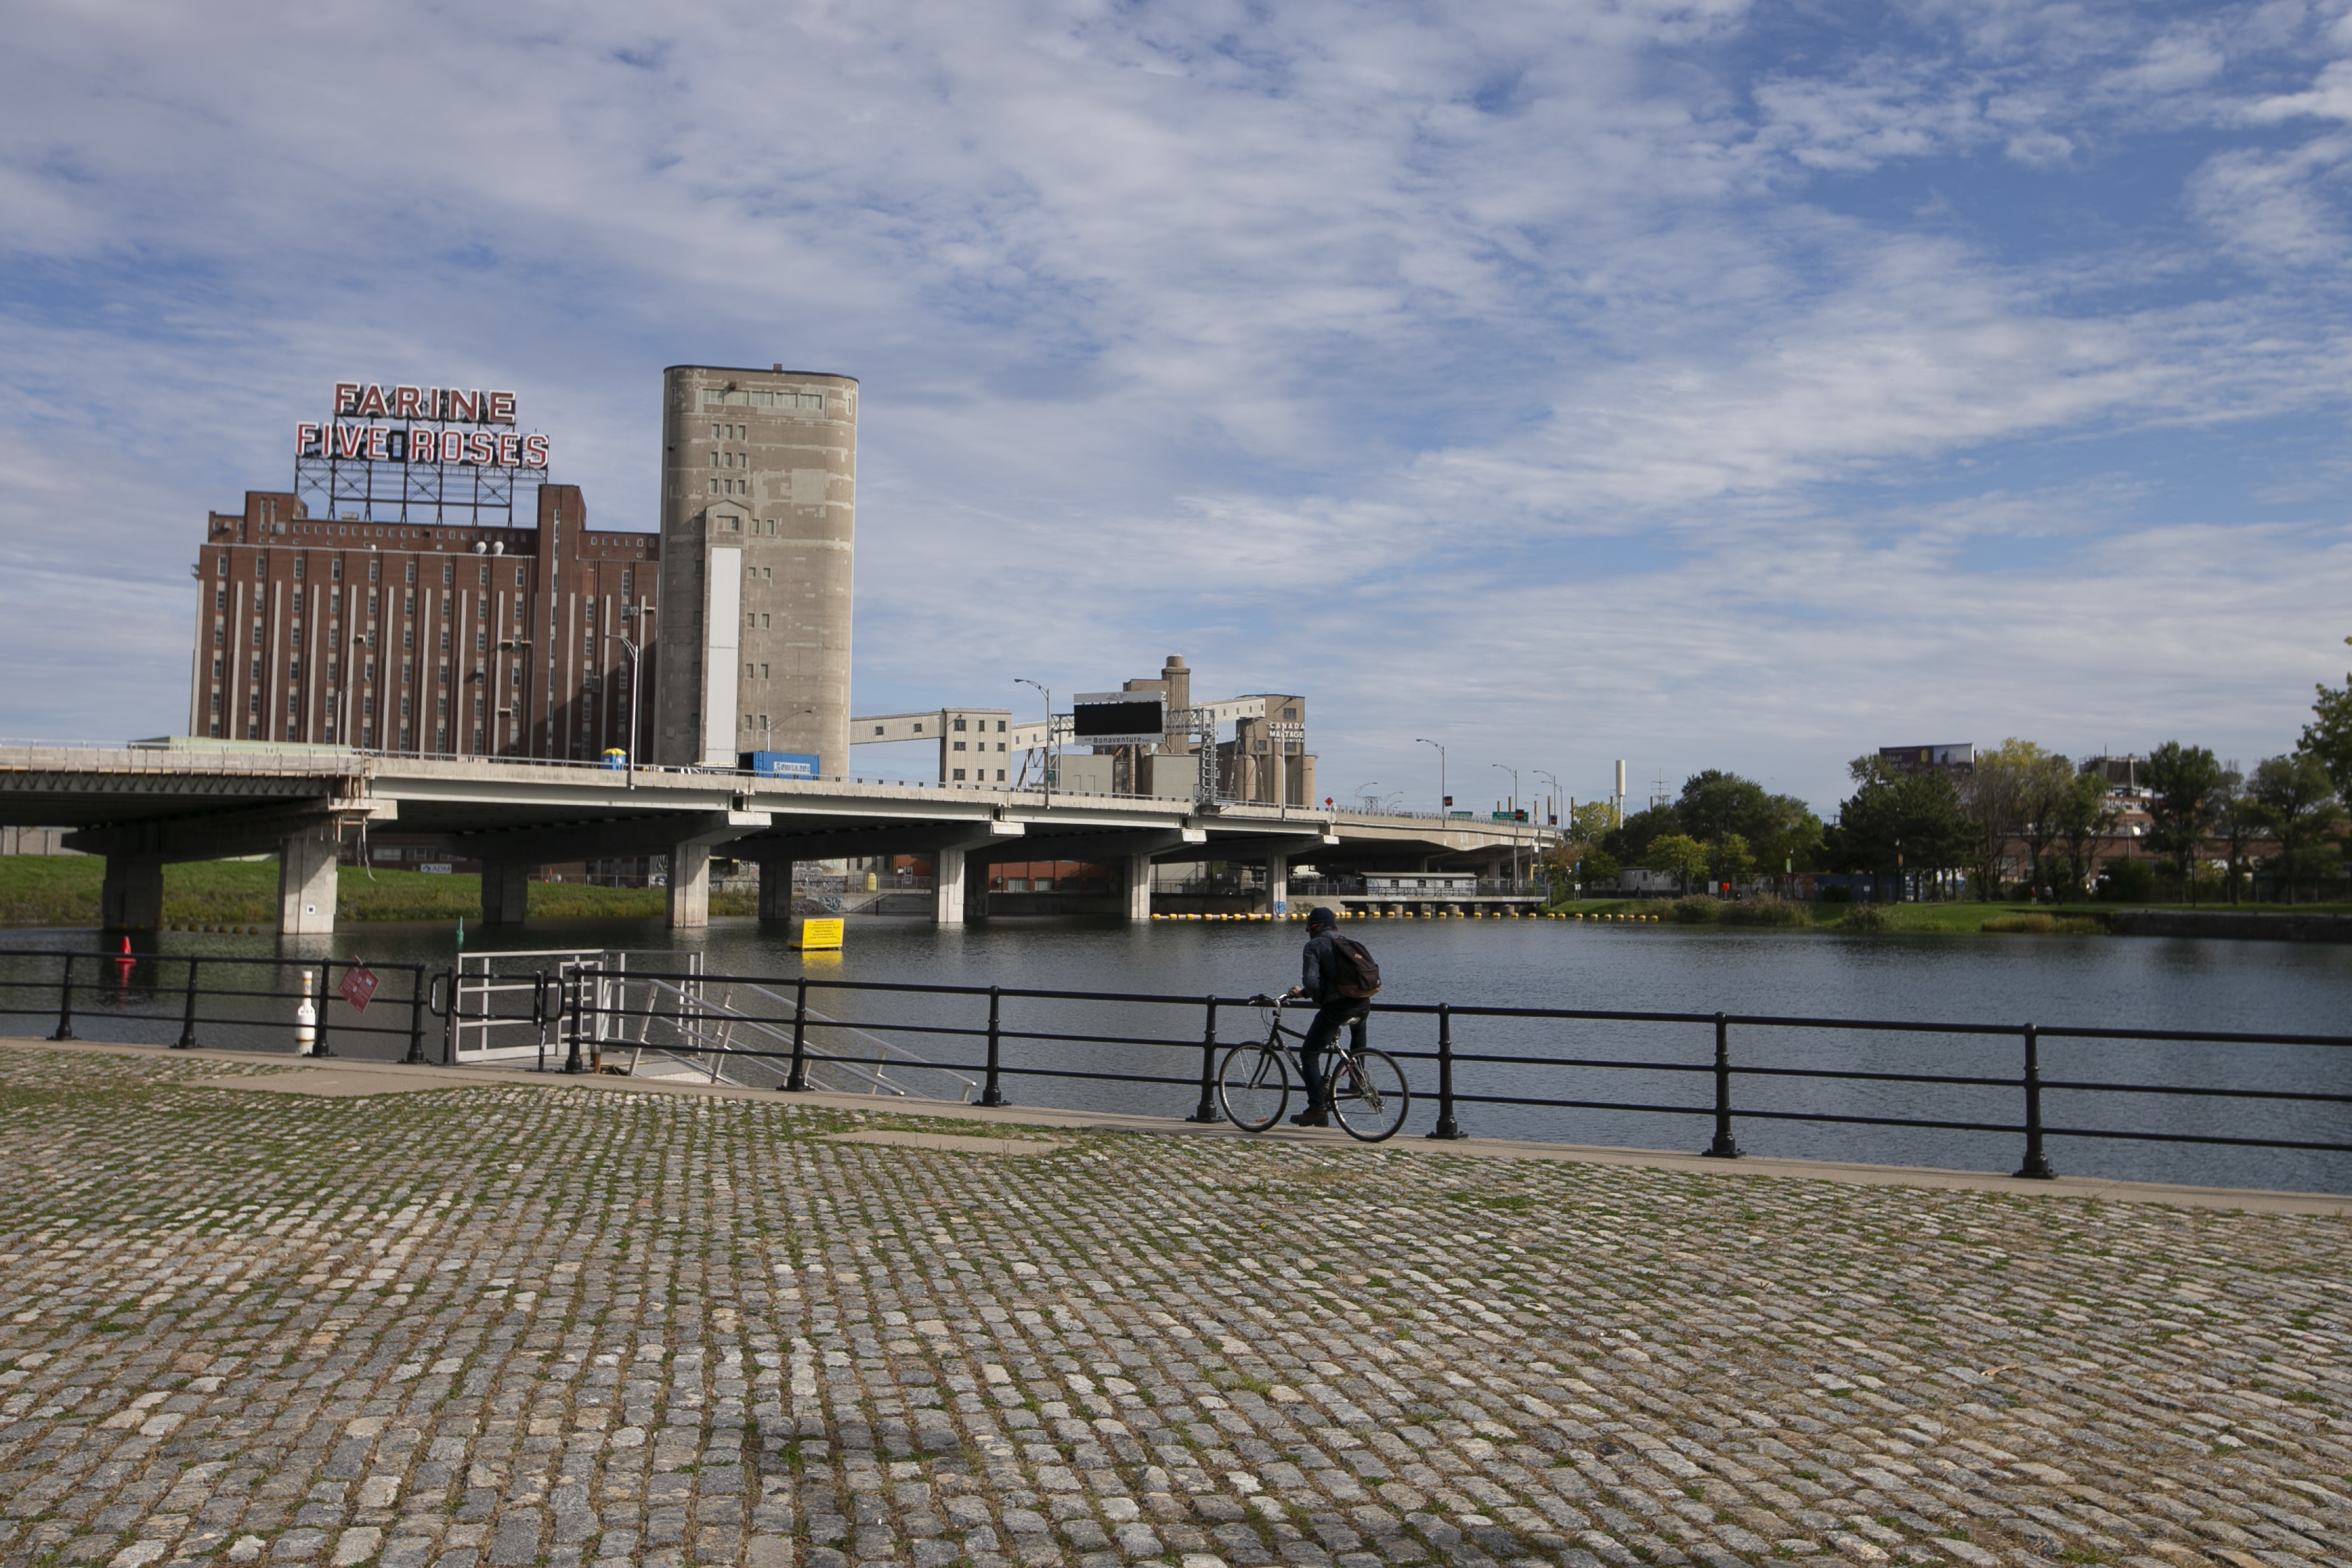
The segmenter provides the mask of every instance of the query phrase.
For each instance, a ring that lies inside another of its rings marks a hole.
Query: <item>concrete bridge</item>
[[[372,826],[436,836],[448,856],[483,863],[483,915],[490,924],[520,922],[530,870],[551,862],[648,855],[669,857],[668,921],[675,927],[707,923],[709,864],[714,853],[761,865],[761,916],[785,919],[793,862],[916,853],[934,862],[933,914],[940,923],[962,923],[993,862],[1064,858],[1119,865],[1129,918],[1149,918],[1153,861],[1230,860],[1263,864],[1268,904],[1284,901],[1290,863],[1307,859],[1322,870],[1479,868],[1486,875],[1540,848],[1549,833],[1532,824],[1318,811],[1242,802],[1204,809],[1189,800],[897,784],[761,777],[730,772],[640,769],[630,774],[593,764],[452,758],[299,748],[251,752],[141,746],[0,745],[0,826],[72,828],[67,846],[106,858],[102,919],[110,930],[160,925],[164,864],[271,853],[280,858],[278,930],[286,935],[331,931],[341,847]]]

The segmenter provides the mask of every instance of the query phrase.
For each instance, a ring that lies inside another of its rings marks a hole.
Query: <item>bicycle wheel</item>
[[[1351,1136],[1364,1142],[1383,1142],[1400,1130],[1409,1110],[1410,1093],[1402,1070],[1391,1058],[1375,1049],[1367,1049],[1351,1057],[1334,1055],[1328,1079],[1332,1110],[1342,1128]]]
[[[1276,1124],[1286,1107],[1290,1083],[1281,1053],[1259,1042],[1234,1046],[1224,1057],[1219,1078],[1219,1098],[1225,1115],[1236,1126],[1247,1131],[1262,1131]]]

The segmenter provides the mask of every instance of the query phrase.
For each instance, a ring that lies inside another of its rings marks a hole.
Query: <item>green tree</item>
[[[1822,825],[1806,804],[1794,796],[1770,794],[1755,781],[1717,770],[1706,770],[1686,780],[1675,808],[1680,830],[1702,841],[1721,845],[1731,836],[1743,839],[1755,860],[1769,870],[1811,869],[1820,854]]]
[[[2151,847],[2169,859],[2193,899],[2193,867],[2210,830],[2213,795],[2223,768],[2211,751],[2168,741],[2151,751],[2145,771],[2151,795],[2147,806],[2153,824],[2148,837]]]
[[[2276,860],[2288,903],[2293,903],[2295,882],[2315,871],[2323,859],[2322,849],[2326,834],[2345,818],[2333,781],[2323,761],[2310,752],[2298,752],[2265,760],[2255,770],[2250,791],[2280,849]]]
[[[1842,869],[1884,875],[1906,871],[1934,873],[1968,866],[1976,846],[1976,829],[1961,811],[1951,774],[1938,768],[1906,775],[1888,769],[1879,758],[1859,758],[1849,767],[1858,784],[1855,794],[1842,805],[1838,819],[1825,833],[1825,854]]]
[[[1685,831],[1673,805],[1662,805],[1631,815],[1601,838],[1601,847],[1622,862],[1646,865],[1645,856],[1652,842],[1659,837]]]
[[[1708,873],[1717,879],[1737,882],[1753,876],[1758,864],[1745,837],[1737,832],[1727,832],[1706,843]]]
[[[1968,864],[1979,898],[1999,898],[2001,889],[2001,865],[2011,840],[2021,837],[2025,816],[2024,780],[2050,756],[2039,744],[2011,737],[2000,746],[1977,754],[1971,771],[1956,781],[1958,807],[1976,833]]]
[[[2070,897],[2080,896],[2086,889],[2094,871],[2095,841],[2114,826],[2120,813],[2108,803],[2108,786],[2104,775],[2094,772],[2078,772],[2062,806],[2059,821],[2060,838],[2067,849],[2070,875]]]
[[[2340,797],[2352,798],[2352,674],[2347,674],[2346,686],[2340,689],[2323,684],[2316,686],[2317,699],[2314,705],[2315,721],[2303,730],[2299,751],[2316,756],[2327,770]]]
[[[1685,833],[1661,834],[1650,842],[1641,862],[1646,868],[1677,878],[1678,890],[1686,892],[1691,879],[1705,877],[1710,864],[1707,847]]]
[[[2062,836],[2066,813],[2073,793],[2076,771],[2065,756],[2043,752],[2036,745],[2031,757],[2024,759],[2017,773],[2018,837],[2023,839],[2028,851],[2029,877],[2040,888],[2055,882],[2051,851]]]
[[[2245,776],[2233,760],[2223,766],[2210,799],[2210,832],[2223,851],[2226,862],[2229,898],[2232,905],[2240,901],[2242,885],[2252,862],[2252,844],[2267,831],[2262,806],[2247,794]]]

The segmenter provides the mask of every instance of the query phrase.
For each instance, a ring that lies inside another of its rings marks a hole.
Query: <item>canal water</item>
[[[1864,1119],[1816,1122],[1744,1115],[1734,1131],[1748,1153],[2001,1171],[2016,1169],[2023,1151],[2018,1132],[1876,1127],[1867,1118],[1908,1117],[2014,1127],[2024,1120],[2020,1089],[1805,1077],[1831,1071],[2018,1079],[2024,1026],[2351,1035],[2352,946],[2109,937],[1874,936],[1548,921],[1391,921],[1350,925],[1382,963],[1385,1003],[1742,1014],[2004,1026],[2000,1037],[1736,1026],[1728,1037],[1733,1065],[1768,1074],[1734,1079],[1734,1110]],[[824,981],[856,981],[1148,994],[1185,999],[1167,1005],[1003,1001],[1005,1095],[1013,1102],[1181,1115],[1195,1108],[1207,997],[1280,990],[1296,980],[1303,928],[1283,924],[1006,920],[944,930],[920,921],[853,921],[845,953],[801,956],[776,928],[722,919],[703,932],[671,933],[656,922],[558,922],[468,936],[468,950],[609,948],[700,955],[709,973],[812,980],[811,1005],[836,1019],[959,1032],[985,1025],[988,999],[829,991]],[[2042,1039],[2041,1059],[2051,1162],[2062,1173],[2254,1187],[2352,1192],[2352,1155],[2084,1136],[2100,1130],[2352,1143],[2352,1104],[2156,1093],[2157,1089],[2260,1089],[2352,1098],[2352,1053],[2343,1048]],[[1713,1029],[1709,1025],[1454,1017],[1462,1129],[1472,1134],[1696,1152],[1711,1137]],[[356,926],[307,947],[267,938],[163,932],[151,950],[164,954],[332,956],[447,964],[456,950],[453,927]],[[167,1040],[176,1035],[177,997],[140,992],[142,964],[126,987],[84,994],[76,1032],[86,1038]],[[888,1037],[951,1072],[896,1071],[901,1084],[953,1098],[978,1077],[984,1047],[977,1035],[947,1032]],[[1434,1051],[1434,1017],[1374,1016],[1371,1043],[1402,1055]],[[55,962],[0,958],[0,978],[46,981],[49,994],[12,987],[10,1008],[54,1007]],[[1425,1133],[1433,1120],[1434,1062],[1416,1055],[1404,1061],[1418,1099],[1406,1134]],[[96,932],[15,931],[0,947],[99,952]],[[1223,1043],[1264,1033],[1258,1013],[1227,1005],[1215,1021]],[[220,1044],[276,1043],[284,1031],[211,1030]],[[390,1056],[401,1042],[344,1040],[343,1050]],[[1579,1066],[1485,1062],[1486,1056],[1567,1058]],[[11,1034],[47,1033],[29,1011],[9,1020]],[[2129,1093],[2056,1087],[2073,1082],[2135,1086]],[[1526,1103],[1601,1100],[1647,1110]],[[180,971],[167,963],[152,971],[168,994]],[[748,984],[738,1001],[778,1010]],[[385,998],[405,997],[404,977],[386,981]]]

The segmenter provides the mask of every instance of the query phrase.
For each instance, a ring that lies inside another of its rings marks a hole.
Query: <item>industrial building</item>
[[[848,773],[851,624],[858,384],[851,376],[681,364],[665,370],[661,514],[663,652],[649,757],[660,764],[734,767],[742,753],[763,752],[815,759],[804,771],[835,778]]]
[[[652,616],[660,541],[649,533],[591,531],[577,487],[541,483],[531,526],[516,527],[502,514],[449,519],[314,514],[298,491],[247,491],[242,512],[210,514],[195,567],[199,585],[187,733],[215,739],[320,744],[437,754],[588,759],[627,742],[631,669],[612,633]]]

